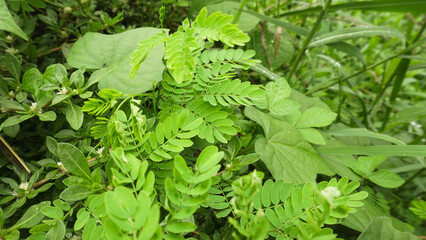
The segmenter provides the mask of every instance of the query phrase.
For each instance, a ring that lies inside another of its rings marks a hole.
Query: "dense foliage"
[[[24,1],[0,0],[0,129],[1,133],[0,178],[0,239],[283,239],[417,239],[425,233],[426,205],[425,201],[426,111],[425,52],[426,0],[325,1],[231,0],[154,1],[38,0]]]

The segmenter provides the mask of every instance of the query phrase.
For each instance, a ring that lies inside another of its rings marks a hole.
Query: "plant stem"
[[[323,7],[316,21],[307,38],[304,40],[302,49],[301,49],[296,58],[291,68],[291,69],[286,78],[289,82],[290,84],[294,84],[296,82],[291,79],[297,68],[300,62],[303,57],[305,52],[308,48],[309,44],[317,30],[330,5],[332,1],[333,0],[327,0],[326,4]]]
[[[247,0],[242,0],[241,4],[240,5],[239,9],[232,22],[233,24],[237,24],[240,18],[242,11],[242,10],[246,4]]]

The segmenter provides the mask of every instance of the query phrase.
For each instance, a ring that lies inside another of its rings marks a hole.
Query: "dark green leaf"
[[[21,64],[17,57],[7,52],[6,53],[6,67],[7,69],[12,75],[16,80],[20,80]],[[0,4],[1,6],[1,2],[0,0]],[[1,22],[1,18],[0,16],[0,20]],[[1,12],[1,8],[0,10]]]
[[[79,149],[72,145],[68,143],[59,143],[58,146],[59,158],[66,169],[77,176],[79,176],[91,181],[90,172],[88,164],[86,158],[82,152]]]
[[[77,130],[82,126],[83,120],[84,118],[83,113],[80,107],[71,102],[69,102],[69,104],[66,110],[66,118],[71,127],[75,130]]]
[[[28,208],[26,212],[23,215],[14,225],[7,229],[7,231],[11,231],[24,228],[30,228],[38,224],[44,217],[45,216],[41,213],[41,209],[46,206],[47,206],[51,205],[49,201],[45,201],[38,204],[32,206]]]

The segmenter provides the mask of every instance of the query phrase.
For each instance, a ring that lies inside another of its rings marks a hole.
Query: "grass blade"
[[[368,37],[380,35],[396,37],[400,38],[405,40],[405,36],[397,30],[392,28],[379,26],[373,27],[355,27],[343,29],[338,30],[322,34],[314,38],[314,40],[310,43],[309,47],[314,47],[337,42],[353,39],[363,38]]]
[[[365,67],[366,64],[364,58],[360,49],[350,44],[343,42],[335,42],[337,43],[332,43],[328,44],[328,46],[345,53],[350,56],[356,57],[356,58],[362,62]]]
[[[254,16],[258,17],[258,18],[274,24],[278,26],[282,27],[288,30],[289,31],[296,33],[303,36],[308,36],[309,34],[309,30],[292,24],[276,19],[275,18],[264,15],[251,11],[245,10],[241,10],[243,11]]]
[[[375,146],[338,146],[328,147],[326,146],[317,148],[318,152],[322,154],[346,154],[366,155],[389,156],[393,156],[414,157],[419,156],[426,157],[426,145],[377,145]]]
[[[402,141],[387,135],[378,133],[372,132],[367,129],[363,128],[347,128],[349,129],[345,129],[331,130],[326,132],[327,134],[335,136],[343,136],[347,137],[349,136],[366,137],[378,139],[386,141],[393,143],[397,145],[407,145]]]
[[[346,10],[355,10],[370,11],[393,12],[404,12],[419,13],[423,13],[426,8],[426,0],[403,0],[405,1],[397,0],[388,0],[384,1],[382,0],[380,1],[371,1],[355,2],[339,4],[334,5],[330,6],[329,11]],[[321,11],[321,6],[315,6],[317,7],[304,8],[304,9],[289,11],[284,13],[280,15],[280,17],[289,16],[311,14]]]

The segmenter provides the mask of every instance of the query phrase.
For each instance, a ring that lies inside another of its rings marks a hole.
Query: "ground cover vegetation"
[[[426,87],[425,16],[426,0],[361,1],[209,0],[176,1],[16,0],[0,0],[0,128],[1,132],[0,181],[0,239],[141,239],[425,239],[425,225]]]

